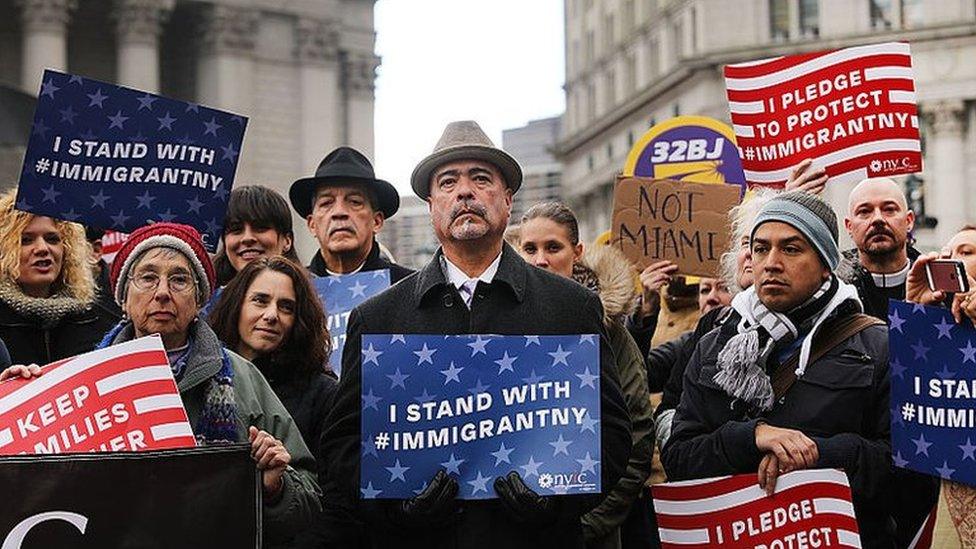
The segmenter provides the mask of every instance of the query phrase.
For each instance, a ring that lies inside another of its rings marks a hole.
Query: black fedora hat
[[[292,207],[304,218],[311,214],[312,202],[318,187],[323,184],[333,184],[338,185],[354,183],[363,184],[374,192],[378,201],[377,208],[386,218],[390,218],[397,212],[400,202],[399,194],[393,185],[388,182],[376,178],[372,165],[364,155],[355,149],[343,146],[332,151],[320,163],[313,177],[302,178],[294,182],[289,189],[289,196]]]

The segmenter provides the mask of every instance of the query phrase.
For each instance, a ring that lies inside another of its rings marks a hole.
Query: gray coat
[[[359,500],[359,467],[361,451],[361,335],[370,333],[445,334],[601,334],[601,387],[602,485],[606,491],[614,486],[625,470],[631,447],[630,423],[620,386],[598,296],[575,283],[526,264],[511,247],[505,244],[497,274],[491,284],[478,283],[470,312],[455,287],[448,282],[441,267],[441,250],[425,268],[357,307],[350,315],[343,361],[343,373],[322,441],[323,469],[321,475],[327,507],[341,502],[345,510],[363,518],[372,546],[433,549],[445,548],[582,548],[583,544],[580,516],[600,502],[601,497],[569,496],[557,498],[559,513],[557,523],[544,527],[521,524],[495,500],[460,502],[461,511],[450,523],[434,530],[390,521],[389,509],[398,502],[375,500],[366,503]]]

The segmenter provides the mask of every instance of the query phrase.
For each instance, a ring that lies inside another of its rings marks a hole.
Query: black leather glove
[[[431,480],[423,491],[412,499],[395,502],[391,512],[393,520],[401,525],[423,527],[440,524],[449,520],[455,513],[459,505],[455,498],[459,489],[458,481],[451,477],[442,468]]]
[[[503,505],[516,521],[524,524],[545,525],[555,522],[558,518],[557,503],[554,498],[539,495],[527,486],[517,472],[513,471],[504,477],[496,477],[493,486]]]

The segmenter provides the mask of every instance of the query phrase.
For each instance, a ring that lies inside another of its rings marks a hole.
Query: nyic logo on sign
[[[584,471],[578,472],[570,472],[544,473],[540,473],[538,483],[541,488],[550,489],[558,493],[564,492],[571,489],[575,491],[591,491],[596,489],[596,484],[589,480],[590,473]]]
[[[902,174],[908,171],[920,171],[921,167],[918,163],[914,162],[911,156],[902,156],[899,158],[893,158],[875,159],[871,161],[868,167],[868,175],[872,177]]]

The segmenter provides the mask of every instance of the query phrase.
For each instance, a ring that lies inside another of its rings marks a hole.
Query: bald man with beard
[[[872,178],[861,181],[850,193],[848,212],[844,221],[846,229],[857,248],[847,251],[837,271],[838,277],[856,287],[864,307],[864,312],[888,322],[888,299],[904,300],[906,296],[906,281],[913,262],[920,254],[910,245],[910,234],[914,226],[915,214],[908,208],[904,193],[898,184],[887,178]],[[896,503],[892,506],[896,529],[897,547],[908,547],[938,501],[940,483],[937,478],[893,467],[893,494]]]
[[[905,300],[905,282],[912,263],[919,254],[910,244],[910,234],[914,226],[915,214],[908,208],[904,193],[898,184],[887,178],[873,178],[861,181],[850,193],[848,212],[844,220],[845,228],[857,248],[844,253],[844,259],[836,271],[839,277],[857,288],[867,314],[887,321],[888,299]]]

